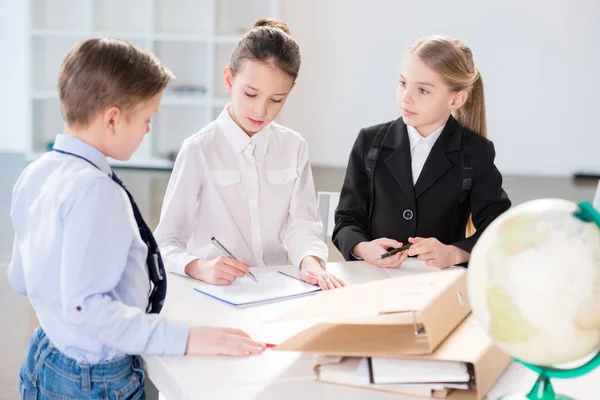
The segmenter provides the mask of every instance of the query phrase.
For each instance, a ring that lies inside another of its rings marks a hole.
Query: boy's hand
[[[246,357],[252,354],[261,354],[266,347],[264,343],[255,342],[244,332],[238,329],[210,327],[195,327],[189,329],[189,335],[185,355],[222,355],[240,357]]]
[[[211,284],[220,285],[229,285],[236,279],[245,275],[249,270],[249,265],[243,261],[224,256],[221,256],[211,260],[205,260],[197,259],[189,263],[185,269],[185,273],[189,276]]]

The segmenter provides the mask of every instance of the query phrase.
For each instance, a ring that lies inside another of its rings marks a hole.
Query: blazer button
[[[414,214],[412,210],[408,209],[407,209],[403,211],[403,216],[405,220],[411,220],[413,218]]]

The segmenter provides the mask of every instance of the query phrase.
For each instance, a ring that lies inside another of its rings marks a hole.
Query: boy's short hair
[[[126,113],[131,112],[142,102],[146,101],[163,91],[174,75],[151,53],[131,43],[116,38],[96,37],[81,41],[71,50],[64,60],[58,79],[58,87],[62,116],[69,127],[86,127],[97,113],[111,106],[116,106]]]

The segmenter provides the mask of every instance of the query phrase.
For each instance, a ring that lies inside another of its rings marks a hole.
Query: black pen
[[[233,256],[233,254],[228,250],[214,237],[211,237],[211,242],[222,252],[226,255],[235,260],[237,260],[237,258]],[[246,274],[252,278],[256,283],[259,283],[257,279],[251,271],[249,270]]]
[[[376,260],[381,260],[388,257],[392,256],[400,252],[402,252],[409,249],[411,247],[411,243],[408,243],[399,248],[396,248],[385,253],[377,257]]]

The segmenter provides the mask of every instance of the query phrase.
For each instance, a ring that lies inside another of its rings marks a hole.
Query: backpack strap
[[[473,178],[474,168],[472,139],[467,135],[463,134],[461,140],[461,156],[460,160],[461,164],[461,191],[459,201],[459,205],[467,201],[473,184]],[[373,141],[365,159],[365,168],[368,176],[369,192],[369,223],[372,215],[374,200],[374,179],[373,179],[375,167],[381,152],[381,145],[391,124],[391,122],[382,126],[376,135]]]
[[[372,214],[374,199],[374,179],[373,179],[375,167],[380,154],[381,145],[384,140],[388,130],[391,123],[388,123],[383,125],[377,133],[373,141],[365,159],[365,167],[368,177],[369,191],[369,222]]]
[[[459,200],[459,204],[463,203],[467,200],[471,190],[473,183],[473,154],[472,139],[468,136],[463,134],[461,141],[462,148],[461,155],[461,191]]]

